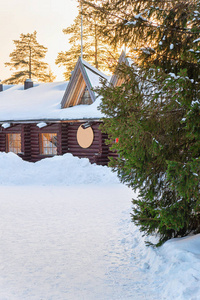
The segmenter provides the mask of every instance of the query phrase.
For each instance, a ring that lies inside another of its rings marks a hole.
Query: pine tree
[[[56,79],[56,75],[55,77],[50,67],[48,69],[48,77],[46,81],[44,82],[52,82]]]
[[[98,31],[98,21],[96,17],[91,17],[88,21],[88,16],[86,13],[83,17],[83,59],[85,60],[98,69],[109,72],[113,67],[113,65],[116,65],[118,54],[117,49],[114,49],[114,47],[108,45]],[[70,48],[68,51],[63,51],[59,53],[56,60],[56,64],[60,66],[64,66],[65,70],[64,75],[66,80],[69,80],[71,73],[74,69],[76,63],[78,59],[81,55],[81,10],[79,7],[79,12],[72,25],[63,30],[63,33],[70,36],[69,40]],[[84,13],[84,6],[83,8],[83,15]]]
[[[175,73],[181,68],[188,67],[192,73],[198,70],[194,58],[194,53],[190,52],[190,46],[195,39],[199,37],[199,19],[198,14],[199,10],[198,6],[199,1],[191,0],[186,1],[180,0],[170,0],[166,1],[154,0],[138,0],[134,1],[128,0],[110,1],[104,0],[99,7],[95,4],[98,1],[83,1],[88,5],[87,12],[89,16],[94,16],[99,19],[98,29],[107,41],[113,44],[125,44],[130,50],[135,61],[141,64],[147,65],[148,63],[152,63],[165,69],[166,73],[173,69]],[[188,14],[194,13],[195,11],[194,20],[188,20]],[[192,29],[190,28],[192,23]],[[197,8],[196,12],[195,7]]]
[[[108,143],[112,144],[112,149],[118,151],[118,160],[111,160],[111,165],[118,174],[122,182],[139,191],[139,197],[133,201],[134,205],[132,219],[146,235],[156,233],[160,236],[157,246],[170,238],[200,232],[200,101],[199,47],[200,37],[200,1],[116,1],[103,1],[98,8],[93,0],[88,3],[91,10],[106,20],[106,26],[101,27],[102,34],[106,34],[113,43],[126,42],[136,62],[129,65],[121,65],[118,69],[118,76],[122,76],[124,83],[119,87],[107,86],[106,82],[98,91],[103,98],[101,108],[102,112],[106,115],[102,129],[109,134]],[[114,142],[116,138],[120,139],[118,143]]]
[[[4,64],[9,67],[11,70],[15,69],[17,70],[11,77],[4,81],[4,83],[13,84],[23,83],[27,78],[43,82],[49,81],[50,77],[48,73],[48,64],[42,61],[45,57],[47,50],[47,48],[37,42],[37,37],[36,39],[37,32],[35,31],[31,34],[21,34],[19,40],[14,40],[15,49],[10,55],[11,61]]]

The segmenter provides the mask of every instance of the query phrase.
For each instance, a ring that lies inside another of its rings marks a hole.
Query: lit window
[[[21,134],[8,134],[7,137],[7,151],[9,152],[13,152],[17,154],[17,153],[21,153]]]
[[[42,133],[41,136],[41,154],[46,155],[56,155],[57,153],[57,134],[55,133]]]

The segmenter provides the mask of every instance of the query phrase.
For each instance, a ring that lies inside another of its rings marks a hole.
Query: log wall
[[[100,122],[93,122],[91,126],[93,130],[94,134],[94,138],[93,142],[90,147],[86,148],[81,148],[77,141],[77,131],[80,125],[85,123],[76,122],[66,123],[52,123],[42,128],[38,128],[37,124],[32,123],[30,124],[16,124],[6,129],[0,127],[0,151],[6,152],[6,134],[11,133],[21,133],[22,153],[18,154],[21,158],[27,161],[35,162],[47,157],[51,157],[51,155],[42,155],[40,151],[40,133],[57,133],[57,155],[62,155],[66,153],[72,153],[72,155],[77,156],[81,158],[88,158],[91,163],[95,163],[101,165],[107,165],[109,161],[108,155],[115,155],[109,149],[105,142],[107,135],[103,133],[99,130]]]
[[[2,131],[0,131],[0,152],[6,152],[6,134]]]
[[[92,162],[94,162],[96,156],[98,156],[100,152],[100,132],[98,129],[99,125],[98,123],[93,124],[92,127],[94,134],[94,139],[92,145],[88,148],[85,149],[85,148],[80,147],[77,141],[77,131],[80,125],[84,123],[80,123],[76,122],[78,123],[74,123],[68,126],[68,152],[72,153],[75,156],[77,156],[81,158],[87,157]]]
[[[61,155],[62,153],[61,134],[61,124],[51,124],[42,128],[40,128],[36,125],[38,124],[32,124],[30,125],[31,147],[31,161],[34,162],[35,162],[48,157],[52,157],[54,155],[45,155],[41,154],[40,147],[40,134],[43,133],[57,133],[57,155]]]

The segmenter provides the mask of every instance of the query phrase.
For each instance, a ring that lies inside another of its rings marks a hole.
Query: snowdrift
[[[42,186],[51,185],[63,185],[67,186],[71,185],[88,184],[92,183],[99,184],[109,184],[120,183],[116,176],[108,167],[102,166],[92,165],[87,158],[81,159],[77,157],[72,156],[72,154],[66,154],[62,156],[55,156],[51,158],[44,159],[35,163],[25,162],[19,157],[15,154],[11,152],[7,153],[0,153],[0,170],[2,170],[0,173],[0,185],[44,185]]]

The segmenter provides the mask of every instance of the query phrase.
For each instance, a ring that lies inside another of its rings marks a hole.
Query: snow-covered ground
[[[200,235],[168,241],[159,250],[144,246],[144,238],[137,227],[131,222],[130,215],[132,208],[131,198],[138,196],[133,191],[121,184],[113,173],[108,168],[89,164],[88,160],[75,158],[68,154],[61,157],[49,158],[34,164],[25,162],[12,153],[0,153],[0,235],[1,239],[0,256],[0,300],[104,300],[131,299],[136,300],[145,299],[152,300],[165,299],[196,300],[200,299]]]

